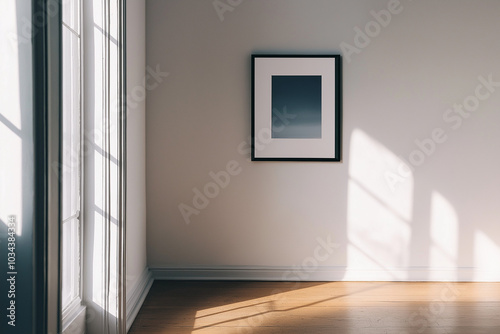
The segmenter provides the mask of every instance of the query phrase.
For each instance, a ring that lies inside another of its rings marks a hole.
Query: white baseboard
[[[300,267],[244,267],[228,266],[226,267],[158,267],[150,269],[155,279],[162,280],[230,280],[263,281],[442,281],[465,282],[500,282],[500,272],[483,270],[476,268],[429,268],[423,267],[397,268],[385,270],[365,270],[342,267],[322,267],[307,269]]]
[[[127,319],[127,332],[128,332],[140,309],[154,281],[153,276],[147,266],[137,281],[134,286],[127,290]]]

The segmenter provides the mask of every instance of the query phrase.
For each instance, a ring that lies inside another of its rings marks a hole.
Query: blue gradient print
[[[321,94],[322,90],[321,81],[321,76],[272,76],[272,138],[321,138]],[[286,113],[291,116],[283,120],[282,113]]]

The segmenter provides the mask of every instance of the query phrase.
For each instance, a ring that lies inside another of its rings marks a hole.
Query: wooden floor
[[[196,334],[214,333],[219,334],[233,333],[260,334],[276,333],[291,334],[376,334],[380,333],[397,334],[427,333],[452,334],[500,334],[500,283],[398,283],[376,282],[209,282],[155,281],[129,333]]]

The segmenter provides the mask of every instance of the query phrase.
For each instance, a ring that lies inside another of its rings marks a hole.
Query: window
[[[122,87],[124,71],[121,43],[123,34],[122,26],[124,9],[122,0],[64,0],[62,4],[62,165],[60,172],[62,185],[61,204],[61,299],[62,333],[111,333],[113,328],[125,328],[125,295],[121,281],[124,276],[124,203],[125,193],[123,181],[125,173],[123,168],[125,147],[124,143],[123,91]],[[93,316],[86,318],[87,313]]]
[[[81,152],[82,140],[81,107],[81,57],[80,0],[71,0],[62,2],[63,19],[62,24],[62,59],[63,63],[62,76],[62,165],[61,173],[62,189],[61,213],[62,221],[62,244],[61,259],[62,281],[62,303],[63,317],[74,306],[79,306],[81,301],[81,221],[80,217],[81,197],[81,177],[82,173]]]

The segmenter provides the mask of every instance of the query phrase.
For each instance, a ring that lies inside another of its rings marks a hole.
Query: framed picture
[[[252,55],[252,148],[251,155],[252,161],[341,161],[341,141],[342,91],[341,87],[342,81],[341,73],[342,67],[340,55]]]

